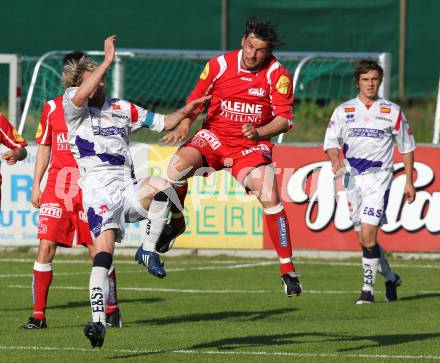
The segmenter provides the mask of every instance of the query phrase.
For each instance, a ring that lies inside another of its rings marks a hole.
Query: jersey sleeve
[[[88,106],[86,101],[79,107],[73,104],[72,99],[75,95],[79,87],[71,87],[66,89],[63,98],[63,102],[64,114],[66,123],[70,125],[69,129],[74,130],[79,127],[81,123],[88,115]]]
[[[271,79],[271,87],[270,87],[272,107],[272,112],[274,116],[280,116],[292,121],[294,116],[292,111],[294,99],[293,94],[293,82],[292,75],[283,66],[273,71],[270,77]]]
[[[52,130],[49,118],[54,109],[53,105],[48,102],[46,102],[43,108],[35,140],[37,144],[44,145],[51,145],[51,136]]]
[[[402,111],[400,111],[397,118],[393,132],[395,139],[396,143],[400,153],[408,153],[412,151],[416,148],[415,140],[413,134],[413,132],[405,116]]]
[[[218,78],[221,66],[220,67],[220,63],[225,61],[223,56],[219,56],[219,57],[211,59],[205,66],[201,74],[200,75],[199,79],[190,95],[187,99],[187,103],[204,96],[211,94],[216,79]],[[201,105],[199,109],[203,112],[205,105]]]
[[[325,151],[331,148],[335,148],[340,149],[342,142],[342,124],[339,119],[338,114],[338,108],[333,113],[331,117],[325,134],[324,143],[324,151]]]
[[[152,131],[158,133],[162,132],[164,128],[164,114],[155,113],[134,104],[130,102],[130,119],[132,123],[132,130],[135,131],[142,127],[147,128]]]
[[[2,115],[0,115],[0,142],[11,150],[15,150],[21,147],[27,146],[27,143],[10,122]]]

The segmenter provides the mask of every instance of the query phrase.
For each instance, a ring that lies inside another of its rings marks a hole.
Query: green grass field
[[[122,329],[108,329],[103,350],[92,350],[82,331],[83,325],[91,319],[88,303],[88,277],[91,263],[86,256],[59,255],[54,262],[54,279],[50,293],[47,313],[48,329],[39,331],[24,331],[19,328],[31,314],[31,290],[33,254],[23,252],[5,253],[0,254],[1,321],[0,338],[0,362],[135,362],[139,361],[164,362],[330,362],[411,362],[440,361],[440,294],[440,261],[407,261],[391,258],[391,262],[404,281],[400,290],[400,301],[393,303],[383,303],[384,287],[382,276],[378,276],[375,305],[353,305],[361,286],[361,271],[358,260],[331,261],[302,259],[297,262],[297,268],[302,274],[303,293],[302,297],[289,299],[284,295],[277,273],[277,265],[271,259],[243,259],[235,257],[166,257],[167,276],[163,281],[153,277],[128,257],[116,256],[119,296],[124,325]]]

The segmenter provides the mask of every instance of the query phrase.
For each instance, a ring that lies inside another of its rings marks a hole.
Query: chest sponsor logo
[[[248,90],[248,94],[252,96],[263,97],[265,96],[266,92],[264,89],[260,88],[249,88]]]
[[[248,77],[241,76],[243,77],[239,78],[244,81],[252,81],[252,78]]]
[[[384,136],[384,130],[375,129],[367,128],[350,128],[348,131],[348,137],[362,137],[379,138],[383,138]]]
[[[345,109],[344,107],[344,111],[347,113],[350,113],[355,112],[355,107],[347,107]]]
[[[117,104],[112,104],[111,107],[113,110],[121,110],[121,106]]]
[[[381,113],[389,113],[387,114],[391,113],[391,108],[387,107],[381,107],[380,110]]]
[[[56,135],[56,144],[57,150],[69,150],[67,135],[66,133],[60,133]]]
[[[244,102],[225,100],[221,100],[221,109],[220,116],[230,120],[243,123],[257,123],[261,121],[262,112],[263,106],[260,104],[252,104]]]
[[[210,145],[213,150],[214,150],[218,149],[221,145],[221,143],[219,139],[213,134],[210,132],[206,130],[202,130],[198,132],[197,135],[198,136],[206,140]]]
[[[288,92],[290,84],[290,81],[288,77],[284,75],[282,75],[279,79],[276,84],[276,88],[280,94],[282,94],[286,95]]]
[[[58,207],[52,206],[44,205],[40,207],[40,216],[47,216],[55,218],[61,218],[62,214],[62,209]]]
[[[106,136],[121,135],[123,138],[126,134],[125,128],[120,128],[115,126],[107,127],[93,126],[93,134],[95,135]]]

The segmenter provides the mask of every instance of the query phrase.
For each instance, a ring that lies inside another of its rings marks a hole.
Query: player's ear
[[[241,44],[242,48],[244,48],[245,40],[245,36],[243,36],[241,40]]]

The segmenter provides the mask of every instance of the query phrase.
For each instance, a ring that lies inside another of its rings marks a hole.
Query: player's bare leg
[[[175,190],[177,194],[180,203],[181,209],[174,203],[171,204],[171,218],[170,223],[165,226],[157,244],[157,250],[162,253],[167,252],[172,246],[176,238],[184,232],[186,227],[183,211],[184,207],[184,202],[188,189],[187,179],[193,176],[195,172],[203,166],[203,159],[201,153],[197,150],[191,147],[181,147],[176,153],[171,160],[168,167],[167,174],[168,180]]]
[[[288,296],[298,296],[302,293],[302,288],[299,282],[298,275],[295,271],[295,267],[292,261],[292,248],[290,238],[288,220],[279,196],[275,174],[273,167],[269,165],[263,165],[254,169],[247,174],[243,181],[245,187],[255,194],[262,205],[268,228],[268,232],[276,250],[280,263],[280,272],[285,291]]]

